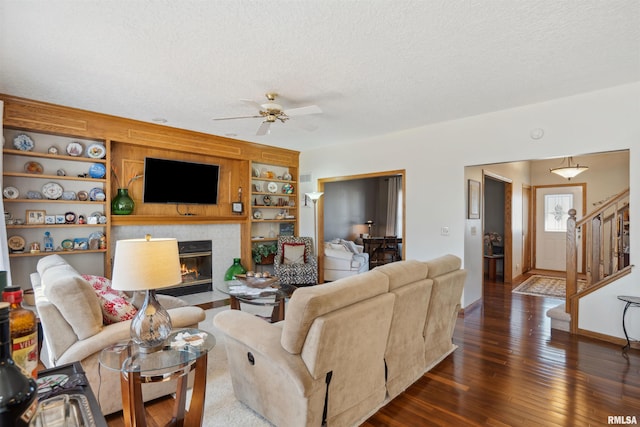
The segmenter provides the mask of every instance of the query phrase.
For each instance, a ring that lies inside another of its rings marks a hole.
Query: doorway
[[[585,213],[586,207],[585,203],[586,183],[539,186],[534,187],[534,251],[534,269],[566,272],[566,227],[569,209],[576,208],[576,220],[581,219]],[[582,265],[581,259],[583,254],[579,244],[578,246],[578,266]]]
[[[394,170],[355,175],[318,179],[318,191],[325,193],[318,204],[318,219],[317,230],[318,248],[322,248],[322,242],[338,237],[348,240],[354,240],[363,234],[371,234],[375,236],[396,235],[403,243],[399,245],[401,259],[405,259],[406,238],[404,230],[406,206],[406,187],[405,170]],[[324,251],[319,249],[317,254],[319,267],[319,282],[324,283]],[[374,185],[372,199],[366,197],[367,189],[358,184],[369,181]]]
[[[504,283],[511,284],[513,276],[512,263],[512,180],[489,171],[483,170],[483,186],[484,190],[483,205],[484,209],[483,220],[483,244],[487,244],[487,240],[497,240],[499,235],[500,242],[494,246],[499,249],[492,249],[491,255],[484,251],[483,270],[483,277],[489,277],[495,280],[494,274],[501,276]]]

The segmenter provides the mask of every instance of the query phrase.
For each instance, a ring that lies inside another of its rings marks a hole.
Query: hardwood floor
[[[635,416],[640,423],[640,351],[633,349],[623,354],[621,346],[558,332],[550,333],[549,319],[545,315],[546,310],[559,304],[560,300],[514,294],[510,290],[518,284],[506,285],[501,282],[486,282],[483,303],[458,318],[453,341],[460,348],[364,423],[364,427],[472,426],[477,425],[504,426],[600,426],[609,424],[608,416]],[[171,399],[148,405],[149,416],[161,418],[165,415]],[[122,418],[115,414],[107,418],[110,427],[122,426]],[[619,318],[622,313],[612,313]]]
[[[509,285],[499,282],[485,282],[483,304],[458,319],[453,340],[459,347],[455,352],[368,420],[363,426],[463,426],[468,425],[515,426],[599,426],[609,424],[609,416],[635,416],[640,423],[640,351],[633,349],[624,354],[620,346],[559,332],[550,333],[550,321],[545,314],[546,310],[559,304],[560,300],[514,294],[510,290],[518,284]],[[612,316],[620,317],[622,313],[612,313]]]

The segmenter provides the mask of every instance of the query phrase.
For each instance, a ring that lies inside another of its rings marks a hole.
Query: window
[[[546,232],[566,232],[568,212],[573,206],[573,194],[549,194],[544,197],[545,208],[544,227]]]

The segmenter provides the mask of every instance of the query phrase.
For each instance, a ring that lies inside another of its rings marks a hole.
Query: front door
[[[536,192],[536,237],[535,268],[539,269],[561,271],[566,271],[566,227],[569,209],[574,208],[577,212],[576,219],[581,219],[583,212],[583,189],[582,184],[575,185],[552,187],[537,187]]]

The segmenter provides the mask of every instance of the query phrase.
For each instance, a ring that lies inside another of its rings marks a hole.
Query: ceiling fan
[[[217,121],[222,120],[227,120],[253,118],[264,118],[255,135],[265,135],[269,133],[271,124],[277,121],[284,123],[291,117],[305,115],[323,113],[319,106],[313,105],[285,110],[281,105],[274,101],[279,94],[270,92],[265,94],[267,102],[260,104],[252,100],[241,100],[258,108],[258,115],[221,118],[212,119]]]

